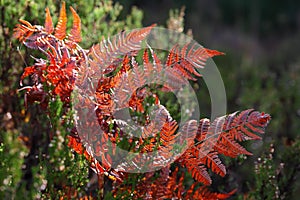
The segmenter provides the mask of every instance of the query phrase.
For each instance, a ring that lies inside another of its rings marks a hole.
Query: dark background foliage
[[[224,180],[216,179],[214,188],[219,190],[230,185],[238,188],[238,194],[234,197],[243,199],[243,195],[249,194],[246,198],[296,198],[299,193],[299,167],[300,163],[299,158],[300,102],[300,37],[300,2],[293,0],[282,1],[276,0],[251,1],[239,0],[212,0],[208,1],[158,0],[149,1],[133,0],[120,0],[117,5],[95,1],[75,1],[66,1],[67,5],[72,5],[78,12],[83,22],[83,37],[91,33],[81,45],[86,48],[100,39],[102,35],[111,35],[123,29],[128,29],[141,26],[140,20],[143,16],[142,25],[148,25],[155,23],[166,25],[170,9],[185,7],[185,31],[191,29],[195,40],[206,47],[223,51],[227,55],[214,59],[221,73],[226,89],[228,105],[228,113],[249,108],[254,108],[271,114],[272,119],[263,142],[259,142],[248,145],[248,149],[256,155],[245,160],[242,156],[239,160],[225,160],[229,169],[229,173]],[[12,197],[30,189],[32,197],[39,197],[39,192],[45,184],[42,180],[48,180],[48,184],[59,176],[68,177],[69,184],[79,188],[91,179],[91,175],[81,170],[82,180],[69,175],[70,169],[61,170],[61,162],[53,161],[50,165],[52,169],[41,168],[44,162],[43,155],[57,158],[66,157],[65,166],[71,166],[73,162],[80,163],[76,169],[78,173],[85,165],[81,159],[74,160],[71,154],[66,153],[67,148],[61,147],[61,154],[54,154],[49,146],[49,138],[45,136],[51,133],[47,120],[37,106],[30,107],[28,112],[24,110],[23,93],[18,93],[20,75],[25,65],[30,65],[32,61],[30,57],[35,52],[29,52],[12,38],[12,31],[19,18],[24,18],[34,24],[42,24],[44,19],[44,8],[49,5],[52,15],[57,15],[60,5],[60,1],[39,2],[21,0],[16,2],[1,0],[0,11],[0,115],[1,121],[0,140],[1,144],[0,151],[1,166],[0,171],[0,197]],[[199,80],[199,99],[203,118],[209,116],[210,104],[204,81]],[[29,137],[29,141],[36,141],[24,145],[19,136]],[[63,143],[58,136],[54,146]],[[53,177],[46,178],[52,171]],[[61,137],[68,133],[61,131]],[[144,15],[134,7],[143,11]],[[60,129],[65,131],[67,126]],[[119,5],[123,5],[123,11]]]

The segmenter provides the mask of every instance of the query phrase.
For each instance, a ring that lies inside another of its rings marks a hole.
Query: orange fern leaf
[[[210,184],[211,180],[204,165],[205,165],[214,172],[222,176],[226,175],[226,170],[218,156],[218,152],[226,156],[235,157],[241,154],[252,155],[243,147],[237,141],[262,139],[256,134],[262,134],[270,119],[269,115],[264,113],[260,113],[252,109],[243,111],[240,113],[235,113],[215,119],[212,124],[208,119],[202,119],[200,121],[196,137],[196,143],[189,148],[178,160],[181,165],[185,166],[195,179],[205,184]]]
[[[199,73],[195,71],[194,67],[188,62],[185,59],[185,52],[188,48],[189,44],[186,44],[181,50],[181,52],[178,45],[175,45],[171,50],[167,58],[165,65],[173,68],[180,72],[179,75],[183,76],[191,80],[195,80],[193,81],[197,80],[191,76],[188,72],[197,76],[201,76],[200,75]]]
[[[113,110],[112,109],[113,102],[111,97],[112,96],[107,93],[101,92],[96,92],[95,97],[96,95],[97,103],[97,108],[101,110],[98,111],[100,111],[102,115],[109,115],[111,114]]]
[[[100,175],[104,174],[105,175],[110,179],[114,181],[122,182],[123,180],[123,175],[125,175],[121,172],[114,171],[114,170],[110,168],[110,164],[109,160],[107,163],[107,158],[102,159],[102,161],[106,161],[106,163],[104,163],[100,164],[98,161],[90,151],[87,151],[87,148],[82,145],[81,139],[78,134],[76,130],[73,129],[68,137],[68,146],[72,149],[77,153],[82,155],[89,161],[91,169],[97,174]]]
[[[235,157],[241,154],[251,155],[252,154],[235,141],[253,140],[257,140],[262,138],[257,134],[263,134],[268,123],[270,119],[270,115],[264,113],[260,113],[251,109],[242,111],[242,112],[240,113],[235,113],[228,115],[224,117],[218,118],[212,123],[214,124],[209,124],[208,118],[204,121],[200,121],[200,125],[198,131],[197,137],[198,141],[205,143],[205,145],[213,145],[213,148],[219,152],[227,156]]]
[[[213,145],[215,145],[207,142],[211,142],[212,138],[208,138],[206,142],[199,143],[194,146],[191,146],[188,152],[194,155],[194,157],[199,159],[199,163],[201,163],[205,165],[215,173],[220,175],[221,176],[225,176],[226,172],[226,168],[225,167],[222,163],[218,156],[218,152],[217,152],[213,149]],[[208,131],[209,129],[207,125],[207,120],[201,120],[198,130],[204,131]],[[196,140],[200,139],[196,137]]]
[[[80,18],[74,9],[70,6],[70,9],[72,13],[73,17],[73,26],[68,37],[68,39],[77,43],[81,42],[82,38],[81,37],[81,20]]]
[[[206,186],[202,186],[196,190],[193,195],[193,198],[191,199],[200,200],[219,200],[226,199],[233,195],[236,191],[236,189],[235,189],[228,193],[221,193],[213,192],[209,191],[207,187]]]
[[[200,162],[204,164],[215,173],[220,175],[221,176],[225,176],[226,174],[226,169],[224,164],[223,164],[218,156],[218,152],[212,151],[206,154],[203,154],[202,149],[200,144],[198,147],[197,145],[197,151],[196,149],[193,153],[194,155],[199,157],[200,158]]]
[[[132,70],[128,73],[128,80],[133,83],[136,87],[140,87],[145,85],[146,81],[145,72],[143,67],[139,67],[137,63],[136,63],[133,58],[133,66]]]
[[[50,14],[49,8],[47,8],[45,9],[46,13],[45,25],[43,26],[45,26],[45,30],[48,34],[52,34],[54,30],[52,19],[52,18]]]
[[[166,121],[164,124],[160,133],[160,141],[161,147],[160,147],[162,150],[164,155],[161,156],[166,156],[164,157],[168,158],[168,155],[172,154],[173,146],[176,141],[175,140],[176,134],[175,136],[175,131],[176,131],[178,126],[176,121],[175,120],[171,121]]]
[[[218,142],[217,141],[216,149],[224,154],[228,156],[235,157],[240,154],[245,154],[252,155],[247,151],[246,151],[233,140],[241,141],[246,140],[257,140],[262,138],[257,134],[263,134],[268,123],[270,119],[270,115],[264,113],[260,113],[251,109],[250,109],[241,112],[241,113],[228,116],[225,121],[222,133]],[[239,153],[238,149],[242,150]]]
[[[74,137],[68,136],[68,147],[69,147],[75,151],[75,152],[79,154],[83,154],[84,150],[84,148],[81,142],[79,141]]]
[[[117,59],[117,57],[121,55],[125,55],[131,52],[140,50],[142,42],[147,36],[155,25],[153,25],[148,27],[140,29],[134,30],[128,33],[124,32],[112,38],[108,38],[107,40],[103,39],[99,44],[93,46],[90,51],[89,56],[92,61],[99,65],[106,67]]]
[[[191,154],[187,154],[183,162],[185,162],[185,164],[184,165],[191,174],[193,178],[197,181],[202,183],[206,185],[210,185],[212,182],[212,180],[208,172],[207,173],[207,169],[203,164],[199,163],[199,162],[198,158],[195,157]]]
[[[154,111],[155,118],[151,120],[149,124],[147,126],[143,127],[142,134],[142,136],[143,138],[152,137],[154,136],[161,131],[161,127],[163,127],[167,119],[170,118],[170,114],[169,113],[165,107],[161,105],[158,105],[158,109]]]
[[[141,90],[141,88],[145,85],[147,80],[144,73],[145,73],[144,68],[140,67],[136,62],[132,56],[132,69],[128,72],[126,71],[118,73],[118,76],[115,77],[116,83],[115,87],[114,88],[115,97],[117,97],[116,101],[115,102],[119,110],[120,109],[130,106],[133,110],[137,110],[141,112],[143,112],[142,103],[146,95],[145,90]],[[125,66],[128,70],[129,69],[129,65],[125,63],[126,64],[122,66],[121,71]],[[135,109],[138,108],[140,109]]]
[[[62,5],[60,12],[58,23],[55,29],[55,37],[59,39],[59,40],[63,40],[66,36],[67,20],[66,9],[65,2],[63,2]]]
[[[123,59],[122,64],[120,71],[120,74],[124,73],[129,71],[131,67],[130,64],[130,59],[128,55],[125,55]],[[132,57],[132,61],[134,60]]]
[[[209,49],[205,49],[207,54],[210,56],[208,57],[211,57],[221,55],[226,55],[222,52],[221,52],[214,50]]]
[[[166,65],[168,70],[170,67],[171,69],[169,72],[169,76],[174,78],[178,82],[184,84],[185,82],[181,79],[186,79],[196,81],[194,80],[198,80],[193,76],[199,77],[202,75],[195,69],[203,68],[207,59],[214,56],[219,55],[223,55],[223,53],[213,50],[206,49],[201,46],[195,44],[189,43],[180,48],[177,44],[171,49],[169,54],[165,63],[165,67]],[[177,86],[180,87],[180,85]],[[171,83],[173,82],[172,80]]]
[[[224,54],[220,52],[215,50],[211,50],[204,48],[200,46],[194,45],[192,45],[192,46],[188,52],[187,52],[183,55],[182,56],[186,58],[186,60],[190,62],[194,67],[199,68],[203,68],[207,59],[218,55],[222,55]]]
[[[185,153],[179,158],[178,162],[188,170],[194,179],[198,182],[200,182],[206,185],[210,185],[212,182],[211,178],[206,168],[203,163],[201,163],[198,155],[196,155],[195,157],[193,148],[190,148],[185,151]]]
[[[198,125],[197,121],[195,120],[190,120],[186,122],[185,122],[178,132],[179,142],[182,146],[185,145],[187,147],[191,146],[194,142],[194,139],[197,133]]]
[[[30,66],[25,68],[23,73],[21,77],[21,81],[28,76],[31,75],[37,71],[35,66]]]
[[[19,22],[21,22],[21,24],[17,24],[16,28],[14,28],[14,32],[13,37],[18,39],[21,42],[23,42],[30,36],[39,29],[36,28],[36,26],[31,25],[28,21],[20,19],[19,18]]]
[[[204,118],[199,121],[199,125],[196,137],[195,139],[198,141],[204,141],[205,138],[210,126],[210,120],[206,118]]]

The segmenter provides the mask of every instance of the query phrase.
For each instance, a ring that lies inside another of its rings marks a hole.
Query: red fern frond
[[[125,55],[123,59],[121,68],[119,72],[119,74],[122,74],[128,72],[131,68],[130,63],[130,59],[128,55]],[[135,62],[132,56],[132,64],[134,65],[133,63]]]
[[[235,113],[215,119],[212,124],[208,119],[201,119],[199,125],[196,137],[196,143],[188,149],[186,151],[178,160],[181,165],[185,166],[195,179],[205,184],[210,184],[211,180],[206,170],[205,165],[215,173],[223,176],[226,174],[226,170],[218,156],[219,153],[226,156],[235,157],[241,154],[252,155],[245,148],[235,141],[251,140],[262,139],[256,134],[263,134],[270,118],[268,114],[258,112],[251,109],[250,110],[246,110],[239,113]]]
[[[148,79],[145,79],[149,77],[145,77],[145,72],[143,67],[139,67],[137,63],[135,62],[133,62],[133,67],[131,71],[129,72],[128,77],[128,81],[133,82],[133,84],[134,84],[136,88],[142,87],[146,84],[147,80]]]
[[[194,144],[194,139],[197,133],[198,125],[197,121],[193,120],[188,120],[190,121],[185,122],[178,132],[179,142],[182,145],[186,145],[184,146],[189,147]]]
[[[240,141],[247,140],[256,140],[262,138],[257,134],[263,134],[264,130],[268,123],[270,119],[270,115],[262,113],[257,112],[252,109],[246,110],[239,113],[234,113],[225,117],[222,123],[222,128],[216,131],[215,127],[210,129],[207,133],[203,132],[201,134],[206,136],[205,142],[208,144],[208,142],[212,142],[212,138],[214,138],[213,142],[215,145],[214,147],[218,152],[231,157],[235,157],[241,154],[251,155],[252,154],[234,140]],[[218,136],[218,140],[216,143],[215,137]],[[218,118],[214,121],[217,121],[221,118]]]
[[[224,54],[215,50],[211,50],[203,48],[203,47],[190,44],[186,44],[180,49],[178,45],[176,45],[171,49],[166,61],[165,64],[167,67],[171,67],[172,69],[176,69],[176,73],[173,74],[177,77],[184,77],[190,80],[197,80],[191,75],[193,75],[198,77],[202,75],[196,71],[195,68],[203,68],[207,59],[211,57],[219,55],[223,55]]]
[[[220,139],[217,143],[215,147],[213,148],[215,149],[220,153],[225,155],[226,156],[232,157],[236,157],[239,155],[243,154],[248,155],[252,155],[252,153],[251,153],[244,148],[243,146],[238,143],[231,137],[227,134],[223,134]]]
[[[176,141],[175,139],[176,137],[175,133],[178,127],[177,123],[174,119],[173,121],[166,121],[163,126],[161,130],[159,136],[160,134],[160,143],[161,147],[160,147],[162,150],[164,155],[161,155],[166,157],[166,158],[170,157],[167,155],[171,154],[172,150],[173,150],[173,146]]]
[[[195,68],[203,68],[207,59],[215,56],[222,55],[224,54],[220,52],[215,50],[211,50],[204,48],[200,46],[194,45],[192,45],[192,46],[188,52],[184,55],[187,61],[191,63]]]
[[[210,120],[206,118],[204,118],[199,121],[199,125],[196,137],[195,139],[198,141],[204,141],[205,138],[210,126]]]
[[[73,26],[68,37],[68,39],[74,42],[79,43],[80,43],[82,39],[81,36],[81,20],[80,18],[74,9],[70,6],[70,9],[72,13],[73,17]]]
[[[210,185],[212,182],[211,178],[204,164],[200,162],[199,155],[194,155],[195,153],[195,149],[191,148],[190,148],[185,151],[185,152],[179,159],[178,161],[181,165],[185,167],[195,180],[202,183],[206,185]]]
[[[202,186],[196,190],[193,195],[193,198],[191,199],[200,200],[219,200],[226,199],[233,195],[236,191],[236,189],[235,189],[228,193],[223,193],[211,192],[206,186]]]
[[[161,66],[160,60],[157,57],[154,52],[150,49],[151,54],[151,55],[153,59],[153,63],[151,62],[150,61],[149,54],[148,49],[145,49],[143,55],[143,64],[145,76],[149,78],[147,79],[150,80],[153,78],[153,72],[160,72],[162,67]]]
[[[202,145],[199,145],[195,148],[197,149],[193,151],[193,154],[199,158],[200,158],[200,162],[204,164],[215,173],[221,176],[225,176],[226,174],[226,169],[224,164],[223,164],[218,156],[218,152],[212,151],[206,154],[203,154],[202,149],[203,149]]]
[[[186,66],[181,64],[176,63],[176,64],[173,65],[173,70],[176,71],[174,70],[175,68],[178,73],[175,74],[179,74],[177,75],[187,78],[189,80],[196,81],[197,79],[193,77],[193,76],[188,73],[184,67]]]
[[[170,115],[166,108],[164,106],[160,105],[158,105],[158,107],[153,113],[153,114],[155,117],[155,118],[151,120],[149,124],[144,127],[143,126],[142,133],[142,138],[146,138],[155,136],[156,135],[161,131],[161,127],[163,127],[165,123],[169,118],[170,120]]]
[[[209,49],[205,49],[207,54],[210,56],[208,57],[211,57],[221,55],[226,55],[222,52],[221,52],[214,50]]]
[[[79,141],[76,137],[68,136],[68,146],[72,149],[77,153],[79,154],[83,154],[84,150],[84,147],[80,141],[80,139]]]
[[[46,14],[45,25],[44,24],[45,30],[48,34],[52,34],[54,30],[52,19],[49,9],[50,8],[46,8],[45,10]]]
[[[67,21],[66,9],[65,2],[63,2],[62,5],[60,12],[59,19],[58,18],[58,23],[55,29],[55,37],[60,40],[61,40],[65,39],[66,35]]]
[[[90,51],[89,56],[94,62],[97,62],[97,64],[106,67],[117,59],[118,56],[125,55],[133,51],[137,51],[141,49],[141,46],[142,42],[147,36],[155,25],[153,25],[148,27],[140,29],[134,30],[128,33],[124,32],[110,39],[108,38],[107,40],[103,39],[99,44],[93,46]]]
[[[153,50],[153,49],[149,47],[150,52],[153,60],[153,65],[154,69],[158,72],[161,72],[163,68],[162,62],[160,60],[157,55]]]
[[[28,76],[29,76],[37,72],[36,67],[37,66],[30,66],[25,68],[23,73],[21,77],[21,81]]]
[[[105,175],[110,179],[114,181],[121,182],[123,182],[124,176],[123,172],[118,172],[110,168],[111,161],[108,161],[105,163],[100,164],[98,161],[90,151],[87,151],[87,148],[83,146],[82,142],[81,144],[81,139],[75,129],[73,129],[71,133],[68,137],[68,146],[72,149],[77,153],[84,156],[89,162],[91,168],[96,174],[101,175]],[[102,161],[106,161],[107,157],[102,159]],[[104,132],[103,136],[107,136],[106,134]],[[107,137],[106,137],[106,139],[107,141]]]
[[[201,76],[194,68],[186,59],[186,55],[185,55],[188,48],[189,44],[187,44],[180,50],[178,45],[175,45],[171,50],[168,56],[167,60],[165,64],[167,66],[172,67],[176,69],[180,72],[180,75],[185,77],[190,80],[197,80],[191,75],[193,74],[197,76]],[[191,74],[188,73],[190,72]]]
[[[270,119],[270,115],[262,113],[257,112],[252,109],[246,110],[238,114],[228,116],[224,124],[223,132],[220,136],[220,139],[215,147],[220,151],[222,151],[224,155],[227,155],[233,157],[239,155],[237,149],[237,148],[241,149],[241,154],[247,154],[251,155],[251,153],[243,150],[245,149],[238,145],[232,140],[239,140],[237,141],[248,140],[257,140],[262,138],[257,134],[263,134],[268,123]],[[225,145],[227,147],[224,149]]]
[[[144,93],[145,93],[145,87],[144,89],[138,90],[133,93],[130,98],[128,104],[129,108],[130,108],[134,111],[141,112],[139,113],[144,113],[145,110],[144,109],[143,103],[146,96]]]
[[[196,137],[198,141],[203,142],[226,156],[235,157],[241,154],[252,155],[247,150],[238,143],[236,141],[240,142],[246,140],[257,140],[262,138],[257,134],[263,134],[268,123],[270,119],[270,115],[264,113],[260,113],[252,109],[246,110],[239,113],[234,113],[221,118],[217,118],[211,126],[208,119],[200,121],[200,125],[198,131],[197,137]],[[219,122],[218,126],[215,125]]]
[[[143,67],[138,66],[137,62],[132,57],[132,66],[131,70],[127,72],[126,70],[129,70],[130,66],[126,63],[122,63],[126,65],[123,65],[120,71],[114,79],[116,82],[114,89],[114,96],[118,98],[114,100],[116,101],[115,102],[119,110],[120,109],[130,106],[133,110],[141,112],[143,112],[143,108],[142,103],[143,102],[147,92],[143,89],[147,82],[148,77],[145,77],[145,71]],[[122,70],[125,66],[127,69]],[[125,72],[121,72],[121,70],[123,71]]]
[[[101,114],[104,116],[110,116],[113,111],[112,108],[113,102],[110,94],[102,92],[96,92],[95,96],[97,100],[97,108],[100,109]]]
[[[198,126],[197,122],[193,120],[190,120],[183,125],[182,129],[178,132],[178,137],[181,137],[179,142],[181,145],[185,145],[190,148],[185,151],[183,155],[182,154],[178,160],[178,161],[182,166],[186,167],[189,172],[190,172],[194,179],[198,181],[208,185],[211,184],[211,179],[207,171],[206,167],[202,164],[198,158],[198,154],[196,157],[193,153],[193,149],[189,146],[193,145],[193,141],[195,137],[197,132]]]
[[[19,22],[22,24],[17,24],[15,29],[14,27],[14,32],[13,37],[18,39],[21,42],[23,42],[34,33],[38,31],[38,28],[37,30],[36,26],[31,25],[28,21],[20,19],[19,18]]]

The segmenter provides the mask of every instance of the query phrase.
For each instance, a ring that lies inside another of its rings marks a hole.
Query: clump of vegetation
[[[0,149],[1,164],[0,177],[0,198],[17,198],[26,196],[30,199],[37,198],[53,198],[58,196],[68,198],[104,197],[109,198],[132,198],[132,194],[141,194],[147,187],[150,194],[157,197],[161,195],[192,197],[204,196],[214,198],[225,198],[232,194],[237,186],[237,181],[234,177],[233,170],[240,174],[233,165],[243,170],[241,155],[238,160],[233,161],[211,151],[211,155],[217,154],[215,158],[222,159],[226,164],[229,175],[225,177],[223,185],[211,172],[224,173],[225,164],[220,163],[216,169],[212,166],[206,166],[207,160],[199,161],[202,174],[208,172],[209,176],[200,177],[199,173],[193,172],[193,165],[185,166],[180,160],[168,168],[164,168],[158,172],[146,174],[121,174],[106,166],[100,161],[98,167],[100,173],[93,172],[89,167],[95,170],[92,163],[98,161],[86,152],[85,147],[76,136],[76,131],[72,117],[73,113],[68,102],[70,91],[65,93],[65,87],[56,87],[45,82],[39,88],[34,75],[24,78],[31,73],[29,69],[36,70],[34,60],[29,55],[47,60],[47,56],[37,51],[22,47],[11,36],[19,18],[26,20],[33,24],[42,24],[44,18],[42,14],[47,6],[52,13],[59,13],[60,1],[39,2],[22,0],[17,2],[4,1],[0,5],[2,13],[0,20],[1,47],[0,72],[1,79],[0,88],[0,112],[1,120],[0,140],[1,144]],[[299,167],[299,162],[296,158],[299,151],[299,140],[292,139],[292,132],[296,130],[299,124],[295,123],[297,112],[297,102],[298,94],[286,88],[292,87],[297,89],[298,80],[295,72],[299,71],[295,62],[288,68],[278,67],[274,70],[263,63],[259,70],[253,70],[252,63],[248,63],[248,56],[241,64],[229,55],[221,59],[222,62],[229,62],[231,66],[241,66],[242,70],[231,67],[221,69],[228,90],[229,106],[235,108],[236,104],[243,108],[254,107],[271,112],[274,119],[269,130],[273,135],[288,133],[284,145],[279,141],[274,142],[274,146],[267,150],[256,163],[256,173],[251,172],[247,166],[247,174],[254,174],[255,182],[250,182],[247,188],[238,188],[237,194],[245,193],[238,198],[270,199],[275,198],[285,199],[295,197]],[[78,12],[78,16],[90,16],[81,18],[82,49],[89,49],[92,44],[99,43],[102,37],[106,38],[125,30],[142,27],[142,12],[134,7],[128,17],[122,12],[122,5],[109,1],[97,1],[89,0],[84,2],[74,1],[67,1],[67,5],[73,7]],[[184,23],[184,11],[171,11],[167,27],[182,32]],[[174,105],[174,100],[167,95],[159,95],[158,96],[174,119],[178,120],[178,105]],[[147,103],[154,104],[157,97],[153,96],[144,99],[142,103],[135,101],[136,109],[146,108]],[[27,68],[23,79],[24,88],[20,91],[19,80],[24,64],[33,68]],[[285,61],[280,60],[283,55],[272,56],[272,63],[277,66],[285,65]],[[232,117],[237,120],[256,112],[251,110]],[[211,179],[219,183],[211,188],[203,187],[203,182],[210,183]],[[194,159],[193,154],[200,149],[189,150],[188,160]],[[199,122],[204,127],[215,123],[203,120]],[[126,59],[122,59],[115,71],[117,74],[121,64],[127,63]],[[72,27],[72,20],[68,20],[66,26],[69,31]],[[142,145],[144,149],[151,146],[151,140]],[[149,49],[147,53],[152,63],[153,53]],[[143,120],[147,119],[139,112],[133,112]],[[167,184],[172,190],[172,194],[167,190],[162,191]],[[290,56],[296,51],[289,49],[285,53]],[[283,90],[272,90],[274,83]],[[53,22],[58,21],[59,15],[53,15]],[[201,147],[202,142],[196,139],[195,143]],[[148,94],[152,94],[153,90],[147,90]],[[212,190],[227,193],[220,194]],[[285,44],[281,44],[282,48],[286,49]],[[57,75],[55,70],[51,75]],[[110,125],[110,130],[116,129]],[[200,100],[207,100],[201,96]],[[230,115],[225,118],[231,120]],[[112,86],[110,81],[107,85]],[[26,98],[22,100],[25,93]]]
[[[68,145],[77,153],[84,156],[87,160],[91,168],[103,182],[98,182],[101,196],[106,183],[104,175],[113,181],[110,195],[116,198],[178,198],[209,199],[214,198],[223,199],[232,195],[234,191],[224,194],[210,192],[205,185],[210,185],[212,181],[206,168],[219,175],[225,176],[226,170],[217,154],[221,154],[231,157],[236,157],[241,154],[252,155],[237,142],[259,139],[270,119],[268,114],[258,112],[251,109],[218,118],[211,122],[207,119],[202,119],[199,124],[194,120],[186,121],[181,130],[177,130],[177,122],[173,120],[167,109],[161,104],[155,91],[162,89],[169,91],[180,88],[185,84],[185,80],[197,80],[193,77],[202,76],[194,69],[203,65],[208,58],[223,54],[217,51],[204,48],[189,42],[182,47],[175,45],[169,53],[164,64],[150,47],[145,49],[142,56],[143,68],[138,70],[138,51],[142,49],[142,42],[152,30],[152,26],[126,33],[122,33],[118,37],[102,41],[87,51],[80,47],[78,43],[81,42],[81,19],[72,7],[73,24],[70,32],[67,36],[67,18],[65,4],[63,2],[56,28],[53,27],[49,9],[46,9],[46,18],[44,27],[32,25],[28,21],[20,20],[21,24],[17,25],[14,36],[29,48],[40,50],[48,59],[35,59],[35,65],[25,68],[21,80],[31,75],[34,84],[21,89],[27,90],[25,98],[25,105],[36,102],[46,111],[51,123],[51,129],[48,147],[44,148],[45,152],[61,148],[66,135],[60,133],[69,130]],[[84,165],[77,166],[78,172],[75,180],[73,175],[44,178],[43,197],[50,197],[57,193],[63,196],[77,195],[80,190],[80,185],[85,182],[86,173],[81,174]],[[84,115],[87,118],[81,119],[80,124],[96,113],[98,124],[86,122],[83,127],[86,133],[80,138],[75,127],[71,127],[72,122],[71,95],[75,85],[75,78],[79,80],[79,90],[86,91],[86,87],[96,88],[95,94],[87,94],[88,99],[80,93],[78,97],[80,108],[85,108]],[[116,110],[116,103],[112,97],[112,93],[117,94],[120,109],[128,107],[136,116],[136,122],[145,125],[140,138],[130,138],[124,129],[120,129],[120,124],[126,126],[126,122],[112,123],[115,119],[113,114]],[[162,168],[158,173],[150,172],[139,174],[131,174],[126,171],[114,169],[113,165],[123,168],[132,169],[141,164],[146,168],[150,167],[144,155],[150,152],[159,152],[155,166]],[[154,76],[153,70],[160,73],[164,70],[173,80],[158,86],[149,85],[147,79]],[[63,171],[68,161],[68,155],[56,157],[53,151],[52,162],[46,164],[47,168]],[[134,158],[127,160],[112,160],[111,154],[118,154],[118,145],[127,151],[137,153]],[[86,83],[86,65],[87,61],[91,70],[100,69],[96,86],[91,83]],[[195,181],[188,189],[182,184],[187,173],[182,173],[178,183],[176,178],[179,167],[191,174]],[[187,147],[184,153],[176,159],[176,163],[171,165],[166,162],[171,157],[175,157],[178,150],[175,145]],[[147,109],[148,105],[159,106],[154,112],[156,119],[151,121]],[[91,105],[96,105],[96,109],[86,112]],[[63,189],[57,191],[53,185],[60,185]],[[93,146],[87,142],[88,138],[92,138]],[[134,91],[129,97],[125,91]],[[55,146],[50,143],[56,138]],[[157,124],[161,124],[161,129],[157,129]],[[120,60],[119,55],[125,56]],[[89,99],[94,95],[94,100]]]

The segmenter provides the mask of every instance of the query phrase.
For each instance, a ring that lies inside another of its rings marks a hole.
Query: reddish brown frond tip
[[[52,34],[54,30],[52,19],[51,14],[50,16],[50,12],[48,6],[45,10],[46,12],[45,27],[46,32],[50,34]]]
[[[66,10],[65,6],[65,2],[63,2],[62,5],[60,12],[60,14],[59,18],[58,23],[55,29],[55,38],[56,36],[59,40],[63,40],[66,36],[67,20]]]
[[[74,9],[70,6],[70,9],[72,13],[73,17],[73,26],[70,33],[69,38],[70,40],[75,42],[77,43],[81,42],[82,38],[81,37],[81,20],[79,16]]]
[[[210,57],[218,56],[221,55],[225,55],[225,53],[217,51],[218,50],[205,49],[207,53],[209,56]]]
[[[260,117],[259,120],[260,123],[263,124],[267,125],[271,119],[271,116],[269,114],[262,112]]]
[[[143,39],[149,34],[152,29],[152,28],[156,26],[156,24],[151,24],[153,25],[147,26],[147,27],[136,30],[133,31],[129,33],[128,38],[132,37],[133,36],[140,38],[144,38]]]
[[[29,66],[31,67],[27,67],[25,68],[23,73],[21,77],[21,81],[23,81],[23,79],[32,74],[36,71],[36,70],[35,66]]]
[[[221,193],[217,194],[217,199],[226,199],[230,197],[234,194],[236,193],[237,189],[232,190],[231,192],[227,193]]]
[[[35,31],[35,27],[31,25],[28,21],[20,19],[19,18],[19,22],[22,24],[17,24],[16,28],[14,28],[14,32],[13,37],[17,39],[22,42]]]
[[[158,25],[155,23],[153,24],[147,27],[151,28],[156,27]]]

